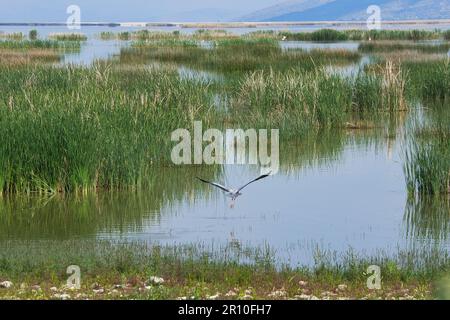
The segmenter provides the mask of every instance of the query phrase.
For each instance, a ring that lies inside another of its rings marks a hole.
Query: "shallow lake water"
[[[16,197],[0,201],[0,240],[47,240],[96,239],[120,241],[143,241],[149,244],[174,245],[200,244],[211,250],[228,246],[270,248],[279,262],[295,265],[312,265],[316,249],[345,255],[350,249],[362,254],[394,254],[403,249],[431,246],[447,250],[450,243],[448,239],[449,215],[444,213],[440,203],[413,203],[408,200],[402,167],[402,145],[399,137],[387,132],[361,133],[356,130],[341,135],[333,133],[285,142],[280,145],[280,171],[275,175],[249,186],[237,200],[234,207],[230,209],[230,201],[221,191],[197,181],[196,176],[205,177],[202,170],[190,167],[155,168],[156,183],[150,190],[137,192],[101,193],[97,195],[41,198],[35,197]],[[246,165],[226,165],[212,169],[217,181],[228,186],[239,186],[259,175],[259,167]]]
[[[202,175],[202,171],[192,167],[156,168],[154,174],[157,182],[151,190],[138,192],[104,193],[82,197],[72,196],[1,198],[0,203],[0,240],[85,239],[102,239],[126,241],[135,240],[166,245],[176,245],[201,243],[207,247],[235,245],[257,247],[271,246],[278,260],[295,265],[311,265],[316,248],[343,254],[350,249],[370,255],[380,252],[395,253],[400,249],[430,245],[449,249],[449,212],[441,203],[418,203],[408,200],[403,169],[403,153],[400,127],[390,131],[380,130],[331,132],[280,142],[280,171],[275,175],[249,186],[237,200],[234,208],[230,208],[228,199],[218,190],[201,183],[195,178]],[[102,41],[94,38],[103,28],[93,28],[80,53],[67,54],[63,63],[89,64],[96,59],[104,59],[119,53],[121,47],[129,43],[121,41]],[[228,166],[214,168],[216,180],[228,186],[238,186],[259,175],[259,168],[255,166]],[[322,44],[284,42],[284,47],[357,49],[358,42]],[[211,74],[182,67],[179,71],[181,77],[210,79]],[[336,70],[346,76],[358,70],[368,62],[366,57],[358,64]],[[65,31],[38,28],[40,34]],[[112,27],[112,31],[124,31]]]

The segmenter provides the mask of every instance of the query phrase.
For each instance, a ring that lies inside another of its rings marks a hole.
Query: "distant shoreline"
[[[272,27],[312,26],[323,25],[332,27],[333,26],[361,26],[366,24],[366,21],[359,20],[357,21],[300,21],[266,22],[89,22],[79,24],[84,27],[95,26],[118,27],[167,27],[190,28],[203,28],[207,29],[222,28],[247,28]],[[390,20],[382,21],[382,25],[401,25],[405,26],[409,25],[413,26],[418,25],[443,25],[450,24],[450,19],[426,19],[422,20]],[[0,26],[27,26],[31,27],[36,26],[66,26],[66,23],[29,22],[17,22],[15,23],[0,23]]]

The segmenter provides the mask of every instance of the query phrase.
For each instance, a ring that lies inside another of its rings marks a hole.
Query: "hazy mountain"
[[[177,13],[172,13],[167,15],[163,15],[151,17],[149,20],[154,21],[166,21],[199,22],[220,22],[229,21],[233,19],[239,12],[234,10],[230,10],[214,8],[207,8],[195,10],[185,11]]]
[[[256,11],[252,13],[239,18],[238,20],[243,21],[265,21],[273,19],[274,17],[281,16],[292,13],[299,13],[308,10],[316,8],[328,3],[336,1],[337,0],[289,0],[291,1],[286,1],[280,4],[274,5],[261,10]]]
[[[376,5],[380,6],[382,19],[389,20],[418,19],[429,19],[450,18],[450,0],[360,0],[356,1],[352,0],[299,0],[295,1],[288,1],[278,5],[261,10],[240,18],[241,21],[308,21],[339,20],[365,20],[368,16],[366,12],[368,6],[372,5]]]
[[[397,1],[390,1],[384,5],[381,6],[381,18],[387,20],[398,20],[421,19],[450,19],[450,0],[422,0],[418,1],[410,0],[399,0]],[[342,16],[342,20],[361,20],[367,18],[367,14],[364,9],[350,14]]]

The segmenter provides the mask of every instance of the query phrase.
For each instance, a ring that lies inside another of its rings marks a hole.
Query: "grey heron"
[[[242,195],[241,191],[250,184],[267,177],[270,176],[271,172],[269,172],[269,173],[261,175],[258,177],[254,179],[237,189],[229,188],[226,187],[218,183],[208,181],[201,178],[197,177],[198,180],[216,187],[220,189],[226,193],[226,196],[230,197],[232,199],[232,203],[231,207],[233,207],[233,203],[238,197]]]

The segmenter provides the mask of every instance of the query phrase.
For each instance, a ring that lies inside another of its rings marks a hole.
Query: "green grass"
[[[352,249],[337,258],[332,252],[317,251],[314,266],[289,267],[275,262],[275,258],[270,248],[240,248],[230,245],[218,248],[210,248],[200,244],[187,246],[169,246],[147,245],[143,243],[122,243],[87,241],[38,241],[32,242],[10,241],[2,243],[0,254],[0,279],[12,281],[15,286],[10,290],[0,289],[0,296],[13,296],[37,299],[57,297],[49,288],[55,285],[60,293],[65,292],[74,297],[76,292],[63,288],[68,277],[66,270],[69,265],[78,265],[81,270],[81,292],[90,298],[103,299],[120,298],[119,294],[108,296],[115,287],[122,293],[122,298],[157,299],[173,299],[183,296],[193,299],[205,299],[218,293],[223,297],[231,290],[236,293],[227,299],[238,299],[247,294],[251,299],[264,298],[286,299],[301,295],[324,297],[323,292],[332,291],[335,296],[359,298],[386,298],[389,293],[393,298],[406,295],[404,290],[418,298],[431,297],[430,283],[440,280],[449,270],[450,262],[447,254],[434,250],[399,251],[396,255],[390,256],[382,253],[372,256],[357,255]],[[364,275],[368,265],[379,265],[382,273],[382,290],[370,292],[366,285],[368,275]],[[164,278],[164,285],[145,289],[152,275]],[[104,295],[95,295],[93,289],[104,288]],[[32,284],[40,286],[37,293],[31,291]],[[283,296],[270,296],[278,290],[283,292]],[[339,284],[345,284],[348,288],[337,290]],[[22,293],[17,292],[22,283]]]
[[[450,269],[449,255],[436,250],[427,250],[401,251],[391,256],[382,253],[372,256],[359,255],[350,250],[338,258],[331,252],[317,251],[315,265],[291,267],[277,263],[270,248],[240,248],[230,245],[213,249],[200,244],[187,246],[150,246],[143,243],[121,243],[89,241],[37,241],[33,242],[9,241],[1,244],[0,259],[0,269],[1,279],[12,281],[17,288],[24,282],[24,289],[33,299],[33,295],[26,285],[39,284],[43,290],[34,294],[34,298],[51,298],[53,294],[48,288],[55,286],[63,292],[68,292],[73,296],[73,291],[61,289],[68,277],[66,270],[69,265],[79,265],[81,272],[82,292],[93,298],[93,289],[100,287],[109,291],[116,286],[130,288],[123,292],[123,297],[133,297],[157,299],[174,299],[185,295],[190,299],[204,299],[219,292],[223,298],[230,289],[237,293],[228,299],[242,298],[246,293],[253,298],[270,298],[270,294],[278,290],[284,291],[284,295],[276,298],[287,298],[302,294],[314,295],[322,297],[321,293],[327,291],[338,292],[338,296],[355,297],[385,297],[388,293],[403,297],[404,292],[395,288],[411,288],[411,294],[415,292],[416,297],[431,297],[430,283],[440,280]],[[371,292],[366,285],[368,275],[364,274],[368,266],[376,264],[381,267],[383,291]],[[140,291],[150,284],[149,279],[152,276],[162,277],[165,281],[163,285]],[[20,294],[14,287],[13,290],[1,290],[0,295]],[[339,293],[337,289],[338,284],[346,284],[348,288]],[[302,280],[305,284],[299,285]]]

